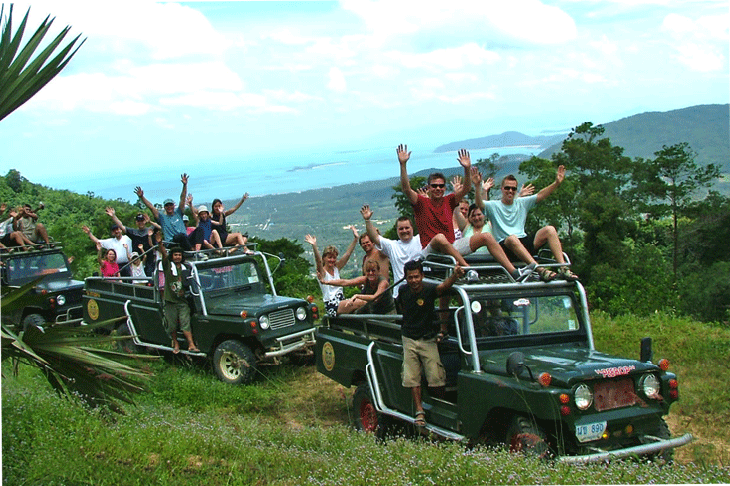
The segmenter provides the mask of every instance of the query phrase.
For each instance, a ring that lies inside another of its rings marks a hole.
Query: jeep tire
[[[362,383],[357,388],[353,396],[354,424],[356,429],[371,433],[377,433],[379,428],[379,424],[381,420],[381,416],[377,411],[373,403],[370,388],[367,383]]]
[[[546,441],[546,436],[542,429],[524,416],[518,415],[513,417],[510,425],[507,430],[505,440],[507,446],[511,452],[518,452],[530,456],[538,458],[547,458],[549,455],[549,447]]]
[[[22,323],[22,327],[23,331],[27,331],[30,326],[34,326],[38,328],[43,332],[43,327],[46,323],[46,319],[38,313],[32,313],[34,314],[29,314],[23,318]]]
[[[226,340],[216,347],[213,358],[213,366],[217,375],[221,381],[231,384],[248,384],[252,382],[256,375],[256,359],[254,353],[249,347],[237,340]]]

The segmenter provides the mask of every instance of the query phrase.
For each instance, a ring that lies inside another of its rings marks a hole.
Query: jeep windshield
[[[253,291],[259,293],[265,293],[265,278],[255,262],[251,260],[239,261],[230,264],[204,268],[198,267],[198,273],[201,285],[201,289],[205,292],[214,294],[223,293],[228,293],[238,291]]]
[[[68,269],[66,259],[62,253],[42,253],[32,254],[33,253],[16,258],[10,258],[5,261],[7,280],[9,285],[21,285],[41,276],[51,276],[48,278],[70,278],[70,270]]]
[[[481,348],[483,343],[487,348],[491,342],[526,336],[538,338],[544,342],[553,341],[553,338],[572,340],[585,334],[585,328],[581,323],[583,318],[576,313],[575,296],[565,293],[551,294],[522,292],[518,294],[497,296],[493,294],[471,295],[471,312],[477,344]],[[458,316],[463,339],[467,339],[467,328],[463,311],[460,311]]]

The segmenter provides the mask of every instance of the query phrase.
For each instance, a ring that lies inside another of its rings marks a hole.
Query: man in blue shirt
[[[144,193],[141,187],[137,186],[134,191],[140,199],[150,210],[161,227],[165,241],[177,243],[186,251],[192,250],[192,246],[188,238],[186,227],[183,219],[183,215],[187,193],[188,174],[181,174],[181,181],[183,185],[179,203],[176,208],[173,199],[166,199],[163,204],[164,212],[159,212],[152,203],[144,197]]]

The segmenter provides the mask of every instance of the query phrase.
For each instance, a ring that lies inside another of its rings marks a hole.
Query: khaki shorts
[[[421,386],[421,369],[424,370],[429,387],[438,387],[445,386],[446,382],[445,370],[441,362],[435,337],[427,340],[415,340],[402,336],[404,357],[403,362],[402,383],[403,387],[410,388]]]
[[[164,305],[165,327],[168,333],[172,335],[179,329],[183,331],[191,331],[190,314],[190,309],[187,303],[179,303],[165,302]]]
[[[473,253],[470,247],[470,238],[460,238],[456,239],[452,245],[455,249],[460,255],[465,256]],[[424,259],[430,254],[441,254],[438,252],[432,248],[431,243],[429,243],[422,251],[421,255]]]

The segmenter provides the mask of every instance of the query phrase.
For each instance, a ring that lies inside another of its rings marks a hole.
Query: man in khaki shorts
[[[403,364],[403,386],[411,389],[416,411],[414,425],[424,426],[426,422],[421,396],[421,371],[423,367],[429,388],[434,396],[443,396],[445,384],[445,371],[440,359],[437,344],[447,336],[446,322],[441,324],[441,331],[436,319],[435,300],[451,288],[457,279],[464,276],[465,271],[461,266],[457,265],[450,277],[437,285],[423,282],[424,275],[421,261],[411,260],[404,265],[405,278],[407,283],[399,287],[397,299],[403,314],[402,337],[404,355]]]

